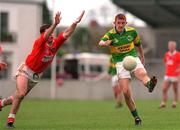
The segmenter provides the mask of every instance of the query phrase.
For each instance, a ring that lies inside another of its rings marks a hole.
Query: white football
[[[131,71],[136,68],[137,64],[135,57],[131,56],[127,56],[123,59],[122,64],[123,62],[123,66],[126,70]]]

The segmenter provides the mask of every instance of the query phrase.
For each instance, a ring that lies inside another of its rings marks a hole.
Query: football
[[[126,70],[131,71],[136,68],[137,64],[135,57],[131,56],[127,56],[123,59],[122,64],[123,62],[123,66]]]

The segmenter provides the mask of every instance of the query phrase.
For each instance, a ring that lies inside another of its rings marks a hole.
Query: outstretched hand
[[[80,22],[85,12],[85,10],[83,10],[80,16],[76,19],[74,23],[77,24]]]
[[[54,21],[55,25],[58,25],[59,24],[62,17],[61,16],[61,12],[58,11],[55,16]]]

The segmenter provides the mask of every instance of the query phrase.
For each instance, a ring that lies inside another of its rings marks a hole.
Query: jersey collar
[[[113,29],[113,33],[120,34],[121,35],[128,30],[126,28],[125,26],[124,30],[120,33],[118,33],[115,27]]]
[[[169,54],[171,55],[175,55],[177,51],[175,49],[172,54],[169,50]]]

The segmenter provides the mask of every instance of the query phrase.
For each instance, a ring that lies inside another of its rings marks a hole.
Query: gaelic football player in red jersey
[[[165,53],[164,59],[165,67],[165,73],[163,85],[162,92],[162,99],[163,97],[161,104],[160,103],[160,108],[164,108],[166,107],[166,103],[168,98],[167,94],[168,90],[172,84],[173,88],[174,94],[174,97],[172,105],[173,108],[176,108],[178,97],[178,79],[179,81],[178,77],[180,73],[180,51],[179,53],[176,49],[176,42],[174,41],[169,41],[168,43],[168,47],[169,51]]]
[[[14,93],[14,94],[6,98],[3,98],[0,102],[0,109],[5,106],[8,105],[12,104],[8,118],[7,123],[7,128],[14,128],[15,115],[17,114],[20,104],[23,99],[29,92],[38,82],[40,77],[45,69],[50,65],[53,60],[53,59],[61,45],[65,42],[65,40],[69,38],[74,31],[77,25],[81,20],[85,12],[84,10],[79,17],[73,22],[71,26],[66,29],[65,31],[58,34],[57,38],[54,38],[53,33],[56,27],[60,22],[61,18],[61,13],[57,12],[54,19],[54,23],[51,25],[43,25],[40,29],[40,31],[41,35],[35,40],[33,48],[31,52],[27,57],[24,63],[19,66],[16,76],[17,88]]]

